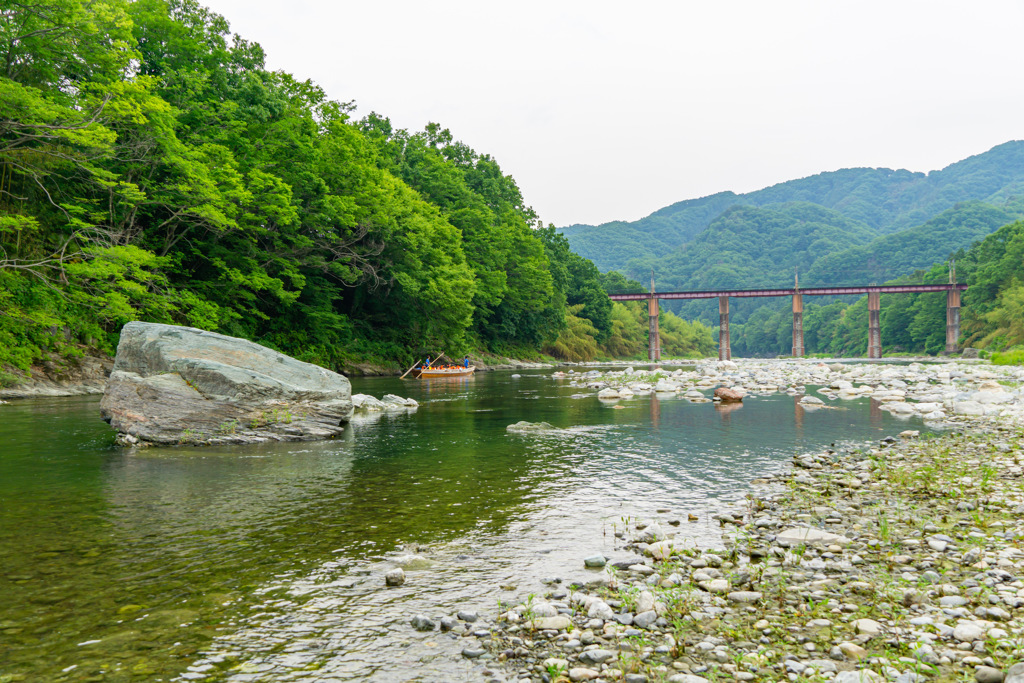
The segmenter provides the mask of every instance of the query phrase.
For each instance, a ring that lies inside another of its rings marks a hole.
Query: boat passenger
[[[469,359],[468,355],[465,355],[463,363],[465,368],[468,369],[469,367]]]

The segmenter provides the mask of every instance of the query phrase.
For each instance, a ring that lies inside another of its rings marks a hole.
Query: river
[[[32,399],[0,407],[0,683],[19,681],[478,681],[488,662],[462,660],[459,643],[445,634],[415,632],[407,622],[414,613],[436,616],[472,609],[493,620],[499,602],[545,591],[545,580],[583,578],[582,558],[589,554],[624,555],[613,532],[638,518],[656,515],[680,520],[679,533],[714,544],[721,532],[710,516],[746,495],[751,478],[783,468],[794,454],[835,442],[874,440],[922,424],[898,420],[863,399],[807,414],[790,395],[754,396],[735,408],[650,396],[608,403],[539,371],[522,371],[522,377],[498,371],[456,381],[403,381],[393,378],[354,379],[353,392],[410,396],[421,402],[419,410],[355,419],[343,437],[333,441],[221,448],[120,449],[98,414],[98,398]],[[384,588],[383,576],[399,555],[423,556],[402,587]],[[505,426],[521,420],[546,421],[567,431],[538,436],[509,435]]]

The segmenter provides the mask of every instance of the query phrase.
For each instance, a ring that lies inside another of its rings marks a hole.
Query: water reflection
[[[742,402],[719,402],[714,405],[714,409],[724,422],[729,422],[731,413],[742,408],[743,406]]]

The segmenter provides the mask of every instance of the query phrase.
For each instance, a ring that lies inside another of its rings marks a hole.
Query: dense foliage
[[[333,101],[315,84],[265,69],[263,49],[230,33],[227,21],[190,0],[30,0],[0,9],[0,364],[26,368],[47,354],[72,355],[84,346],[111,352],[121,325],[133,319],[186,324],[252,339],[304,359],[337,368],[359,360],[404,362],[425,351],[535,353],[544,345],[566,357],[581,355],[558,345],[569,334],[590,345],[605,344],[614,335],[612,308],[595,265],[571,251],[564,237],[541,224],[510,176],[490,157],[476,152],[433,123],[419,134],[393,128],[388,118],[373,114],[354,121],[352,104]]]

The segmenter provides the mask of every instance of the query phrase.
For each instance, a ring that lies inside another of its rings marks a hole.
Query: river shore
[[[0,374],[5,374],[12,378],[12,386],[0,387],[0,399],[47,398],[103,394],[113,365],[113,357],[86,354],[82,358],[71,359],[54,357],[35,366],[28,372],[9,367],[0,369]],[[476,371],[550,369],[554,364],[491,356],[477,360]],[[341,373],[347,376],[400,376],[405,370],[371,363],[351,363],[341,369]]]
[[[947,429],[946,434],[920,436],[912,429],[865,446],[840,446],[797,456],[790,471],[756,479],[743,507],[716,516],[724,531],[722,547],[699,547],[686,533],[687,516],[666,510],[663,518],[634,520],[615,530],[618,555],[579,558],[579,567],[566,567],[567,576],[589,566],[590,578],[566,585],[552,579],[545,595],[531,595],[502,606],[491,624],[470,623],[457,614],[440,620],[440,629],[464,639],[463,657],[480,661],[485,678],[538,682],[593,681],[696,683],[707,681],[892,681],[903,683],[930,681],[1024,682],[1024,476],[1024,433],[1020,426],[1019,370],[953,363],[941,367],[829,364],[712,363],[659,378],[625,371],[566,379],[608,394],[647,389],[684,393],[726,384],[739,389],[792,392],[811,412],[842,401],[840,395],[876,394],[879,406],[907,402],[892,414],[920,415]],[[827,401],[799,399],[804,379],[815,379]],[[435,628],[421,619],[413,626]]]

